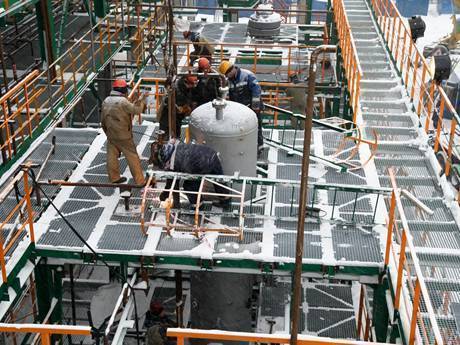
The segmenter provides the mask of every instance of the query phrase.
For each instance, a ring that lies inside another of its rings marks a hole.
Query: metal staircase
[[[391,35],[382,35],[371,4],[363,0],[343,0],[345,12],[349,22],[363,73],[361,82],[360,107],[356,121],[364,127],[366,135],[370,135],[373,128],[377,131],[379,139],[379,148],[374,160],[379,184],[383,187],[391,187],[390,170],[394,171],[397,186],[408,190],[433,211],[430,215],[406,200],[402,200],[402,204],[412,236],[410,240],[415,248],[415,253],[406,252],[406,261],[402,263],[410,279],[399,289],[406,290],[413,301],[416,292],[412,283],[415,279],[417,262],[426,284],[430,302],[425,300],[420,307],[419,313],[414,314],[409,306],[405,313],[399,310],[400,318],[417,319],[418,331],[412,336],[403,325],[402,330],[408,343],[440,343],[439,335],[445,344],[459,341],[454,309],[460,296],[460,269],[458,265],[460,258],[460,236],[459,227],[455,220],[455,211],[459,205],[448,198],[441,188],[433,152],[426,142],[427,137],[417,115],[409,98],[393,61],[398,61],[398,57],[391,56]],[[432,306],[440,334],[430,326],[428,305]],[[394,21],[398,12],[394,10],[393,16],[388,16],[388,26]],[[395,234],[395,241],[405,248],[404,241]],[[401,31],[393,22],[393,36]],[[390,285],[397,291],[397,282],[392,281]],[[386,208],[391,209],[388,198]],[[399,267],[390,267],[390,271]],[[400,326],[405,323],[399,320]]]

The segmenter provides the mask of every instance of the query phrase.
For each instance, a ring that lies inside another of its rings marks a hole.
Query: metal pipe
[[[319,54],[330,52],[336,52],[337,47],[330,45],[321,45],[314,50],[311,54],[310,59],[308,89],[306,111],[306,121],[304,133],[304,142],[302,162],[302,167],[300,191],[296,246],[295,268],[294,273],[292,306],[291,319],[291,326],[290,345],[297,345],[297,340],[299,328],[299,315],[301,299],[301,280],[302,268],[303,246],[304,236],[305,216],[307,200],[309,162],[311,141],[312,134],[314,97],[316,78],[317,61]]]

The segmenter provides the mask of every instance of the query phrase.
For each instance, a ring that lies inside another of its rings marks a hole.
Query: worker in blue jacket
[[[261,88],[255,75],[251,71],[235,66],[228,60],[221,61],[219,68],[219,73],[225,75],[228,80],[229,94],[229,100],[243,104],[251,108],[256,113],[258,120],[258,149],[261,150],[263,146],[263,139],[262,126],[261,111],[263,107],[263,104],[261,100]]]

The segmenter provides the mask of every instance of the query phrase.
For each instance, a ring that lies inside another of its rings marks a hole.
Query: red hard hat
[[[116,79],[113,84],[113,88],[124,88],[128,86],[126,81],[123,79]]]
[[[200,57],[198,61],[198,68],[201,70],[208,70],[210,67],[210,63],[208,59],[204,57]]]

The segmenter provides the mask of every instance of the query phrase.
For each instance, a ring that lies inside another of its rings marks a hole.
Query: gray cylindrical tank
[[[192,112],[189,126],[192,139],[211,147],[219,153],[225,175],[230,175],[239,172],[241,176],[256,176],[257,148],[257,134],[258,124],[256,114],[248,107],[236,102],[229,101],[225,101],[217,99],[212,102],[205,103],[197,108]]]

